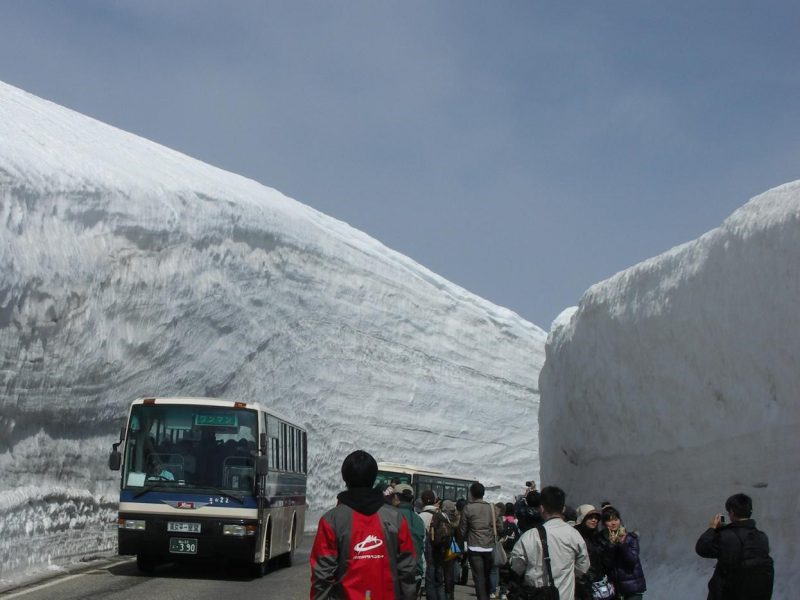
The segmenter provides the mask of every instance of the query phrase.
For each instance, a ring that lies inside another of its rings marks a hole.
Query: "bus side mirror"
[[[111,470],[116,471],[120,470],[122,459],[121,454],[115,447],[110,454],[108,463]]]
[[[268,474],[268,458],[265,456],[257,456],[256,459],[256,475],[261,476]]]
[[[112,444],[112,451],[109,456],[108,464],[110,469],[116,471],[120,470],[122,459],[121,454],[118,450],[118,446],[124,441],[126,431],[123,426],[120,431],[120,435],[119,442]]]

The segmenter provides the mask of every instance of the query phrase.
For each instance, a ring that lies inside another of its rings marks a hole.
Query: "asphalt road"
[[[140,574],[132,557],[117,557],[82,570],[78,570],[0,593],[1,600],[88,600],[234,600],[250,598],[290,600],[306,600],[309,596],[309,554],[313,538],[307,535],[295,554],[293,567],[273,570],[262,578],[254,578],[245,565],[224,565],[208,562],[187,565],[173,564],[163,565],[152,575]],[[472,586],[456,586],[456,600],[473,600],[475,596]]]

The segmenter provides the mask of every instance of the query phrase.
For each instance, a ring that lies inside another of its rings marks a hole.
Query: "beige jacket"
[[[585,542],[576,529],[558,517],[545,522],[544,527],[546,531],[552,573],[555,584],[559,591],[560,598],[573,599],[575,594],[575,573],[587,573],[590,563]],[[525,531],[512,550],[509,557],[512,569],[519,574],[524,574],[526,582],[531,586],[540,587],[545,585],[545,572],[542,545],[536,528]]]
[[[502,520],[496,516],[494,505],[490,504],[483,500],[471,501],[464,508],[459,526],[459,530],[469,549],[475,551],[493,551],[496,539],[491,519],[495,517],[495,528],[498,533],[502,528]]]

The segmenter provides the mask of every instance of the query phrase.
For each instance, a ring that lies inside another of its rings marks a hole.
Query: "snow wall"
[[[107,458],[131,400],[142,395],[197,395],[263,402],[307,425],[309,433],[309,513],[306,526],[311,528],[341,488],[340,463],[348,452],[363,447],[381,460],[413,463],[477,477],[507,497],[519,492],[525,479],[538,478],[538,374],[544,359],[545,332],[515,314],[470,294],[358,231],[255,182],[218,169],[0,83],[0,584],[29,571],[115,549],[118,474],[107,469]]]
[[[540,374],[541,402],[539,420],[542,482],[563,485],[572,504],[612,500],[629,526],[639,531],[650,599],[704,598],[714,562],[695,556],[694,543],[731,494],[743,492],[753,497],[756,524],[768,533],[776,566],[776,598],[795,598],[800,584],[800,530],[796,516],[800,510],[800,401],[800,307],[800,181],[770,190],[739,209],[720,226],[702,237],[620,273],[588,289],[577,308],[566,311],[555,321],[546,346],[546,363]]]

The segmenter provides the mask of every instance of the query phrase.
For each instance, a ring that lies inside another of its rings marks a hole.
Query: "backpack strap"
[[[543,525],[537,525],[536,528],[539,533],[540,539],[542,544],[544,564],[546,568],[546,572],[550,581],[550,585],[555,585],[554,579],[552,574],[551,563],[547,541],[547,536],[546,531]]]
[[[430,520],[426,529],[426,537],[431,539],[431,540],[435,537],[434,530],[435,521],[437,520],[437,514],[441,514],[440,511],[430,510],[421,511],[432,515]]]

